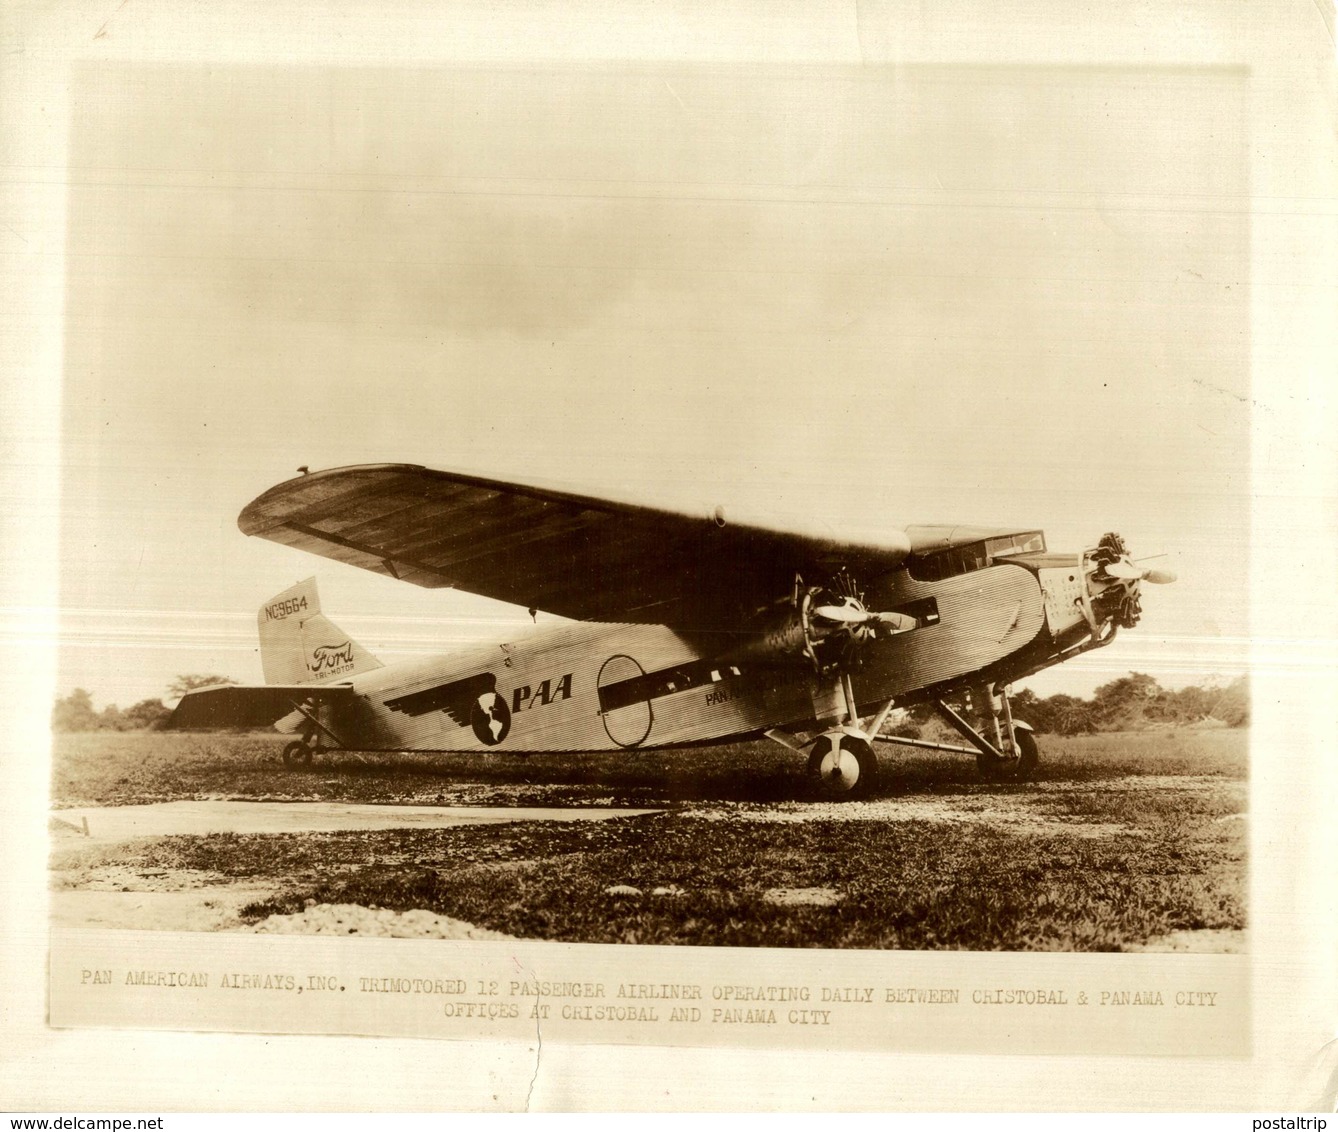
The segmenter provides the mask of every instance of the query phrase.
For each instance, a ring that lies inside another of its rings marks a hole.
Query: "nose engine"
[[[1133,628],[1141,617],[1140,586],[1143,580],[1153,584],[1166,584],[1177,580],[1173,571],[1142,566],[1132,558],[1122,537],[1112,531],[1102,536],[1096,548],[1085,555],[1085,569],[1092,610],[1098,622],[1112,622],[1120,628]]]

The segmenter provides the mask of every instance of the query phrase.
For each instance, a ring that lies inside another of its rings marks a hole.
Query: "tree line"
[[[1182,726],[1215,722],[1230,727],[1242,727],[1250,722],[1248,675],[1241,675],[1227,684],[1192,685],[1176,690],[1163,689],[1153,676],[1132,672],[1097,688],[1090,699],[1061,694],[1042,698],[1026,687],[1011,696],[1011,709],[1017,717],[1031,724],[1035,732],[1072,735],[1109,731],[1137,730],[1160,726]],[[930,705],[917,705],[909,710],[908,726],[917,730],[935,716]]]
[[[111,703],[100,712],[93,707],[91,692],[77,687],[68,696],[56,698],[52,715],[52,730],[59,732],[80,732],[104,730],[124,731],[162,728],[171,711],[161,699],[145,699],[124,710]],[[167,699],[178,699],[193,689],[218,684],[237,684],[232,678],[213,675],[181,675],[168,686]]]
[[[1249,720],[1248,676],[1243,675],[1225,685],[1190,686],[1174,691],[1162,688],[1151,675],[1132,672],[1097,688],[1089,700],[1063,694],[1041,698],[1025,687],[1011,697],[1013,710],[1038,732],[1071,735],[1102,731],[1135,730],[1152,726],[1185,725],[1215,721],[1230,727],[1245,726]],[[145,699],[122,711],[113,703],[99,712],[94,709],[90,692],[77,687],[69,696],[56,699],[52,717],[53,730],[64,732],[107,730],[126,731],[161,727],[171,711],[161,699]],[[168,699],[178,699],[193,689],[216,684],[234,684],[238,681],[215,675],[181,675],[169,685]],[[916,705],[900,728],[917,732],[934,714],[927,705]]]

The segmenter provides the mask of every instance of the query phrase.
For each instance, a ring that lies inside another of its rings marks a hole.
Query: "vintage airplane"
[[[321,614],[314,578],[284,591],[258,611],[264,686],[219,686],[190,692],[175,709],[170,727],[269,725],[302,736],[285,747],[285,763],[306,765],[320,749],[531,752],[642,749],[766,736],[808,756],[808,772],[824,797],[858,797],[872,790],[877,768],[872,743],[893,707],[929,701],[971,746],[896,739],[910,745],[975,755],[982,775],[1025,778],[1037,766],[1037,746],[1028,726],[1010,713],[1009,682],[1106,644],[1138,621],[1140,583],[1172,581],[1172,574],[1138,565],[1114,533],[1084,552],[1050,552],[1042,532],[930,525],[844,534],[714,512],[690,514],[408,465],[379,464],[306,473],[266,491],[240,513],[240,530],[427,588],[452,587],[571,619],[484,647],[386,667]]]

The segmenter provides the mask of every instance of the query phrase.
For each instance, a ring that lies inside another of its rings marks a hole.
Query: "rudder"
[[[381,667],[381,663],[321,613],[315,577],[303,581],[275,596],[258,611],[258,625],[262,666],[266,684],[325,683]]]

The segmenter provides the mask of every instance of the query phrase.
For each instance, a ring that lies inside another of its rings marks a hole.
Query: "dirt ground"
[[[274,885],[231,881],[222,875],[189,869],[144,869],[118,864],[98,864],[54,872],[50,919],[54,926],[183,931],[249,931],[294,934],[360,934],[412,938],[503,939],[512,937],[421,910],[401,912],[350,905],[313,904],[300,913],[270,916],[255,925],[243,921],[242,908],[274,895]],[[225,832],[264,833],[306,833],[401,828],[448,828],[466,825],[549,821],[578,822],[640,815],[654,811],[607,808],[545,808],[381,806],[301,802],[286,803],[204,800],[115,807],[75,807],[55,812],[51,825],[54,845],[78,852],[97,846],[114,846],[168,836],[202,836]]]
[[[523,821],[574,821],[603,820],[654,812],[610,807],[537,807],[365,805],[323,802],[295,802],[247,801],[211,799],[154,803],[136,806],[74,807],[53,813],[53,821],[80,832],[88,844],[108,844],[164,836],[199,836],[215,833],[305,833],[402,828],[446,828],[455,826]]]
[[[588,941],[993,949],[1242,951],[1245,944],[1246,736],[1238,732],[1169,733],[1057,741],[1039,781],[1024,785],[981,784],[959,763],[880,749],[883,785],[870,801],[844,803],[803,801],[800,768],[767,745],[664,753],[616,767],[596,755],[583,767],[570,757],[494,763],[342,758],[303,777],[271,762],[270,743],[250,737],[141,736],[141,748],[117,735],[113,750],[127,773],[113,778],[104,752],[92,772],[80,765],[97,752],[82,742],[57,755],[52,835],[52,923],[66,926],[454,938],[532,937]],[[199,780],[213,788],[231,763],[239,790],[224,801],[215,790],[193,792],[180,772],[183,754],[204,764]]]

